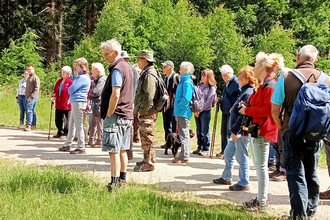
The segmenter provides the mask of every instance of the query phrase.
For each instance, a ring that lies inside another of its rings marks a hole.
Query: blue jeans
[[[234,168],[234,163],[235,153],[236,155],[236,159],[239,165],[239,181],[236,183],[239,185],[245,187],[249,185],[249,161],[248,148],[249,138],[245,136],[241,136],[236,142],[231,139],[230,138],[224,152],[225,167],[222,173],[221,177],[226,180],[232,180],[232,175]]]
[[[257,199],[260,203],[265,204],[267,201],[267,197],[269,182],[268,168],[269,146],[269,141],[263,137],[261,136],[257,138],[251,138],[251,142],[250,140],[252,151],[253,159],[257,175],[258,183],[258,192]]]
[[[319,201],[319,182],[317,174],[317,168],[320,155],[320,142],[306,142],[301,138],[296,138],[291,135],[289,130],[283,134],[284,148],[284,152],[283,154],[290,197],[291,211],[291,215],[303,219],[307,219],[307,216],[310,216],[316,213],[317,206]]]
[[[25,95],[18,95],[18,102],[20,109],[20,123],[22,124],[24,123],[24,119],[26,111],[26,104]]]
[[[209,130],[211,115],[211,111],[209,110],[205,110],[199,114],[199,117],[195,117],[196,126],[197,142],[198,146],[198,150],[207,151],[209,150],[210,142],[210,135]]]
[[[268,163],[273,163],[277,162],[276,159],[276,152],[273,146],[274,146],[274,143],[271,142],[270,144],[269,153]]]
[[[37,119],[36,115],[35,110],[36,103],[38,99],[38,97],[34,97],[30,102],[27,101],[29,97],[25,97],[26,103],[26,120],[27,120],[26,124],[29,125],[36,125]]]

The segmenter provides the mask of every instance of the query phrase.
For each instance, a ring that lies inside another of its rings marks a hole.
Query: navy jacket
[[[234,104],[240,92],[238,81],[237,77],[234,75],[229,82],[228,86],[225,86],[225,89],[224,87],[222,95],[221,108],[222,114],[230,114],[230,110]]]
[[[247,102],[248,99],[253,92],[254,89],[253,88],[251,85],[247,84],[248,85],[244,85],[241,89],[241,93],[234,104],[232,108],[232,111],[230,115],[229,124],[231,132],[236,135],[241,133],[241,127],[242,129],[241,122],[242,124],[243,115],[240,113],[238,108],[241,101]]]

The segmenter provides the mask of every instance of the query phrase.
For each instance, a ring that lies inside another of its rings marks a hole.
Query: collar
[[[308,61],[304,61],[300,63],[296,66],[296,69],[303,68],[315,68],[314,64],[312,62]]]

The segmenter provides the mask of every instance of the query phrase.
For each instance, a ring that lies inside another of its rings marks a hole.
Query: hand
[[[55,99],[55,97],[51,97],[51,102],[54,103]]]
[[[242,107],[239,111],[239,113],[246,115],[245,114],[245,110],[246,108],[244,104],[244,108],[242,105]]]
[[[194,116],[198,118],[200,114],[200,112],[194,112]]]
[[[232,133],[231,136],[232,140],[234,141],[238,140],[238,136]]]
[[[230,108],[229,112],[232,113],[232,108]]]
[[[32,100],[32,98],[30,96],[27,101],[27,102],[31,102]]]

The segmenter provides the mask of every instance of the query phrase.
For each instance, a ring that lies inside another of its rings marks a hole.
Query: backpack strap
[[[303,84],[305,84],[308,80],[300,71],[296,69],[293,69],[288,72],[290,72],[299,79],[302,83]]]
[[[329,77],[326,73],[322,72],[321,73],[321,74],[317,80],[317,83],[321,84],[325,82],[328,78]]]

